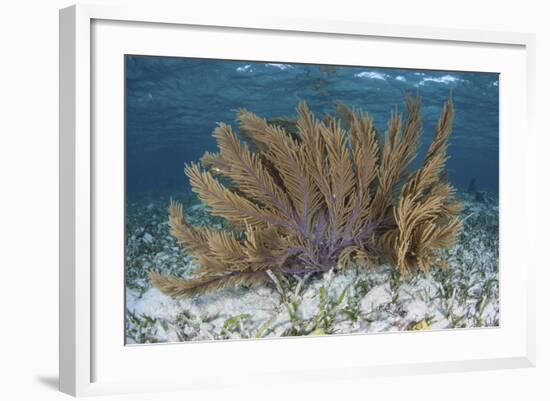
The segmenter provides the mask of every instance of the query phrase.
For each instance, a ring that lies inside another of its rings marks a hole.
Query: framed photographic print
[[[530,125],[533,109],[533,35],[251,17],[240,21],[139,9],[113,9],[100,6],[76,6],[60,11],[61,258],[60,267],[60,390],[75,395],[200,388],[257,382],[374,376],[530,366],[534,364],[534,289],[530,248],[534,209],[534,140]]]

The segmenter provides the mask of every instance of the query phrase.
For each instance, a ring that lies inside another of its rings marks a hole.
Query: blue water
[[[343,102],[368,112],[374,119],[376,125],[382,133],[392,110],[403,110],[406,93],[422,97],[424,128],[419,160],[431,141],[442,105],[451,93],[456,113],[453,133],[451,137],[447,167],[450,181],[458,188],[465,189],[474,177],[478,189],[498,195],[498,167],[499,97],[498,74],[492,73],[416,70],[406,69],[313,65],[140,56],[126,56],[126,187],[128,195],[188,190],[187,179],[184,174],[184,164],[199,159],[206,150],[215,151],[216,146],[211,134],[217,122],[226,122],[235,125],[235,109],[245,108],[266,118],[295,115],[295,109],[299,101],[305,100],[313,111],[321,116],[334,113],[336,103]]]

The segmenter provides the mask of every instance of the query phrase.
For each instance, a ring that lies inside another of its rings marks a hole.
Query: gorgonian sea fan
[[[172,234],[198,264],[195,278],[186,280],[150,272],[151,283],[171,297],[185,297],[229,286],[261,283],[269,280],[269,271],[285,275],[327,271],[336,266],[342,269],[355,263],[366,267],[379,263],[389,263],[403,273],[418,268],[425,271],[432,266],[445,267],[445,262],[440,256],[440,249],[453,245],[461,225],[458,215],[463,207],[454,197],[455,190],[447,181],[444,169],[454,113],[451,99],[444,104],[432,142],[419,168],[413,171],[410,166],[416,156],[421,132],[420,100],[407,97],[407,119],[394,112],[388,122],[383,142],[369,115],[341,104],[338,117],[328,116],[320,122],[304,103],[299,104],[297,121],[285,121],[285,128],[245,110],[238,111],[239,137],[228,124],[219,123],[214,131],[219,153],[205,153],[200,164],[192,163],[185,169],[193,190],[214,216],[224,217],[232,229],[216,230],[205,227],[193,227],[186,222],[182,205],[172,202],[169,208],[169,221]]]

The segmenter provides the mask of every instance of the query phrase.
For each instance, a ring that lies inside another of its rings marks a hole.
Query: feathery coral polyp
[[[253,284],[268,281],[270,272],[282,274],[300,274],[326,271],[334,267],[344,268],[352,264],[368,266],[378,263],[389,263],[402,272],[446,266],[439,251],[452,245],[461,226],[459,216],[461,205],[454,197],[454,188],[446,181],[444,169],[454,113],[451,99],[444,104],[433,140],[419,168],[411,171],[410,165],[416,156],[421,133],[420,101],[408,97],[406,120],[396,113],[392,114],[382,140],[369,115],[341,104],[339,115],[317,119],[304,102],[298,105],[294,131],[288,128],[291,122],[285,120],[286,129],[245,110],[238,111],[239,135],[228,125],[221,122],[213,132],[220,152],[204,154],[200,164],[192,163],[185,170],[193,190],[214,216],[222,217],[230,223],[231,229],[218,231],[204,227],[193,227],[186,222],[182,205],[173,202],[168,210],[171,233],[198,264],[195,278],[187,280],[150,273],[151,282],[164,293],[173,297],[184,297],[239,284]]]

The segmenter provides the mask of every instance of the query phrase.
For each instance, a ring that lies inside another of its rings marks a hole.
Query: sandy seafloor
[[[127,203],[126,302],[126,344],[166,342],[201,341],[306,335],[369,333],[411,330],[432,330],[461,328],[494,327],[499,325],[499,258],[498,201],[486,193],[478,192],[474,194],[459,193],[465,207],[463,212],[464,226],[456,245],[444,253],[450,267],[444,270],[434,269],[427,273],[418,272],[407,276],[400,275],[393,269],[385,265],[367,269],[360,267],[330,271],[324,274],[283,279],[274,277],[269,285],[247,288],[241,286],[201,295],[188,299],[173,300],[150,286],[147,276],[149,270],[186,277],[192,276],[195,265],[169,233],[168,214],[169,196],[152,195],[129,199]],[[184,201],[188,221],[193,224],[222,228],[223,221],[209,217],[204,206],[194,199],[174,196],[178,201]]]

